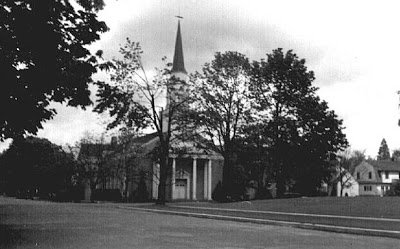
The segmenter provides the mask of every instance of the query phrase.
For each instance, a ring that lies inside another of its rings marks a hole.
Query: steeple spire
[[[183,54],[182,41],[180,27],[180,20],[178,20],[178,26],[176,39],[174,56],[173,59],[173,63],[172,72],[181,72],[186,74],[187,73],[184,66],[184,59]]]

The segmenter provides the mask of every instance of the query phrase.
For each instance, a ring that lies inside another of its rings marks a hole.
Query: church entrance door
[[[175,188],[175,193],[174,195],[176,199],[186,199],[187,181],[187,179],[176,179]]]

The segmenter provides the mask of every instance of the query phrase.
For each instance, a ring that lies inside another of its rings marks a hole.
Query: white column
[[[212,188],[211,184],[212,174],[212,167],[211,169],[212,164],[212,160],[210,158],[208,161],[207,169],[208,177],[207,188],[208,186],[207,197],[208,200],[212,200]]]
[[[207,200],[208,198],[208,193],[207,195],[208,188],[208,184],[207,186],[208,181],[208,177],[207,168],[208,160],[206,165],[206,163],[204,163],[204,182],[203,180],[204,184],[203,183],[204,187],[204,200]]]
[[[192,183],[192,200],[196,200],[197,182],[197,158],[193,158],[193,167],[192,178],[193,176]]]
[[[172,192],[171,194],[171,198],[173,201],[174,197],[175,191],[176,175],[175,177],[176,171],[176,159],[174,158],[172,158],[172,168],[171,185]]]

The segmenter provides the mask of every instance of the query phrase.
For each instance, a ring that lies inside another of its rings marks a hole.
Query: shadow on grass
[[[0,248],[9,248],[13,246],[21,245],[22,239],[22,231],[21,229],[14,226],[0,224]]]

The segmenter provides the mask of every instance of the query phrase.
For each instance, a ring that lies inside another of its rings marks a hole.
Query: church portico
[[[171,185],[171,200],[212,200],[212,175],[213,171],[212,169],[213,161],[221,158],[209,157],[205,155],[186,155],[174,156],[174,155],[170,157],[171,162],[171,177],[170,181]]]

